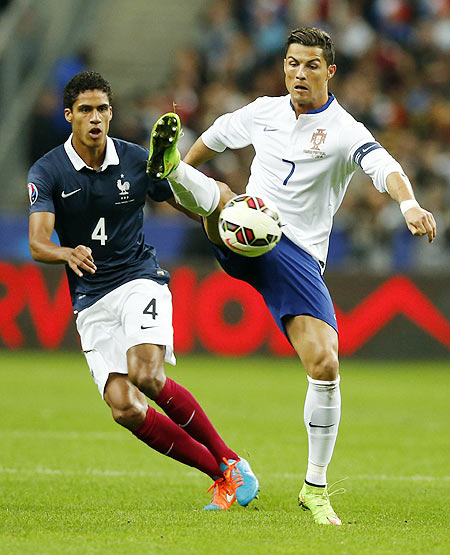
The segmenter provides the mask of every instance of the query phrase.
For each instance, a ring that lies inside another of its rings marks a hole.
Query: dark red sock
[[[132,433],[139,439],[155,450],[180,462],[198,469],[210,476],[214,480],[223,475],[217,462],[208,449],[194,439],[165,415],[161,414],[149,406],[146,414],[146,418],[138,429]]]
[[[186,431],[190,436],[208,448],[219,464],[222,462],[222,458],[233,459],[239,459],[238,455],[227,446],[217,432],[201,407],[189,391],[169,378],[166,378],[166,382],[164,387],[155,401],[173,421]]]

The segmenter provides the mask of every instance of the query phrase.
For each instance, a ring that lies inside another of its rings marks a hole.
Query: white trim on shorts
[[[122,285],[107,294],[89,307],[79,312],[76,321],[77,329],[81,339],[81,345],[92,375],[102,397],[110,373],[128,374],[126,353],[130,347],[140,344],[151,344],[165,346],[165,361],[175,366],[176,362],[173,350],[172,299],[171,293],[167,285],[162,285],[150,279],[136,279]]]

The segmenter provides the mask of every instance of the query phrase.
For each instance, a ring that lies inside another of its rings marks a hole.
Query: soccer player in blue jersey
[[[30,200],[29,243],[33,258],[39,262],[65,264],[81,345],[92,375],[115,420],[153,449],[205,473],[214,480],[212,501],[204,508],[210,510],[227,510],[236,501],[245,506],[257,495],[259,484],[248,463],[225,444],[194,397],[187,390],[165,375],[164,361],[174,364],[171,294],[168,287],[169,273],[159,266],[154,248],[145,243],[143,231],[143,210],[147,195],[155,202],[166,201],[176,206],[172,192],[166,180],[156,180],[146,175],[146,163],[149,153],[144,147],[107,136],[112,115],[110,85],[98,72],[80,72],[68,82],[64,90],[64,113],[73,130],[65,144],[54,149],[37,161],[30,170],[28,187]],[[147,397],[154,401],[167,415],[162,414],[147,404]],[[54,228],[58,234],[60,246],[51,240]]]
[[[299,505],[309,510],[317,524],[340,525],[340,520],[331,506],[327,489],[327,467],[331,460],[339,426],[341,407],[337,325],[332,302],[323,278],[333,217],[340,205],[350,180],[358,165],[371,177],[376,188],[388,194],[399,203],[406,225],[413,235],[427,235],[430,242],[435,238],[436,226],[433,215],[418,205],[409,181],[401,167],[373,137],[367,129],[342,108],[327,87],[336,70],[333,42],[326,32],[315,28],[299,28],[288,36],[284,67],[287,95],[279,97],[262,97],[234,112],[220,117],[201,135],[182,162],[175,146],[181,130],[177,114],[166,114],[159,119],[152,132],[148,172],[155,177],[167,177],[178,202],[190,210],[203,216],[206,230],[220,265],[232,276],[250,283],[261,293],[277,324],[290,341],[306,369],[309,384],[304,407],[304,422],[307,430],[309,450],[306,476],[299,495]],[[277,205],[283,226],[283,236],[275,249],[258,258],[245,258],[228,250],[222,242],[217,229],[218,216],[225,202],[236,195],[224,184],[217,183],[194,168],[228,148],[240,148],[253,144],[255,154],[246,191],[269,199]]]

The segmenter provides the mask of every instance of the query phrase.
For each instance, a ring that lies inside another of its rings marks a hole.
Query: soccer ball
[[[273,249],[280,239],[282,233],[280,220],[277,208],[271,201],[259,197],[243,194],[235,197],[228,202],[221,211],[219,218],[219,231],[221,239],[230,250],[238,254],[248,257],[257,257]]]

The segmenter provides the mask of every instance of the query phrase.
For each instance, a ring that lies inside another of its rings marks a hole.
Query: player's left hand
[[[436,235],[436,223],[432,213],[420,207],[412,207],[405,212],[404,217],[408,228],[414,236],[419,236],[428,235],[428,240],[430,244],[433,241]]]

